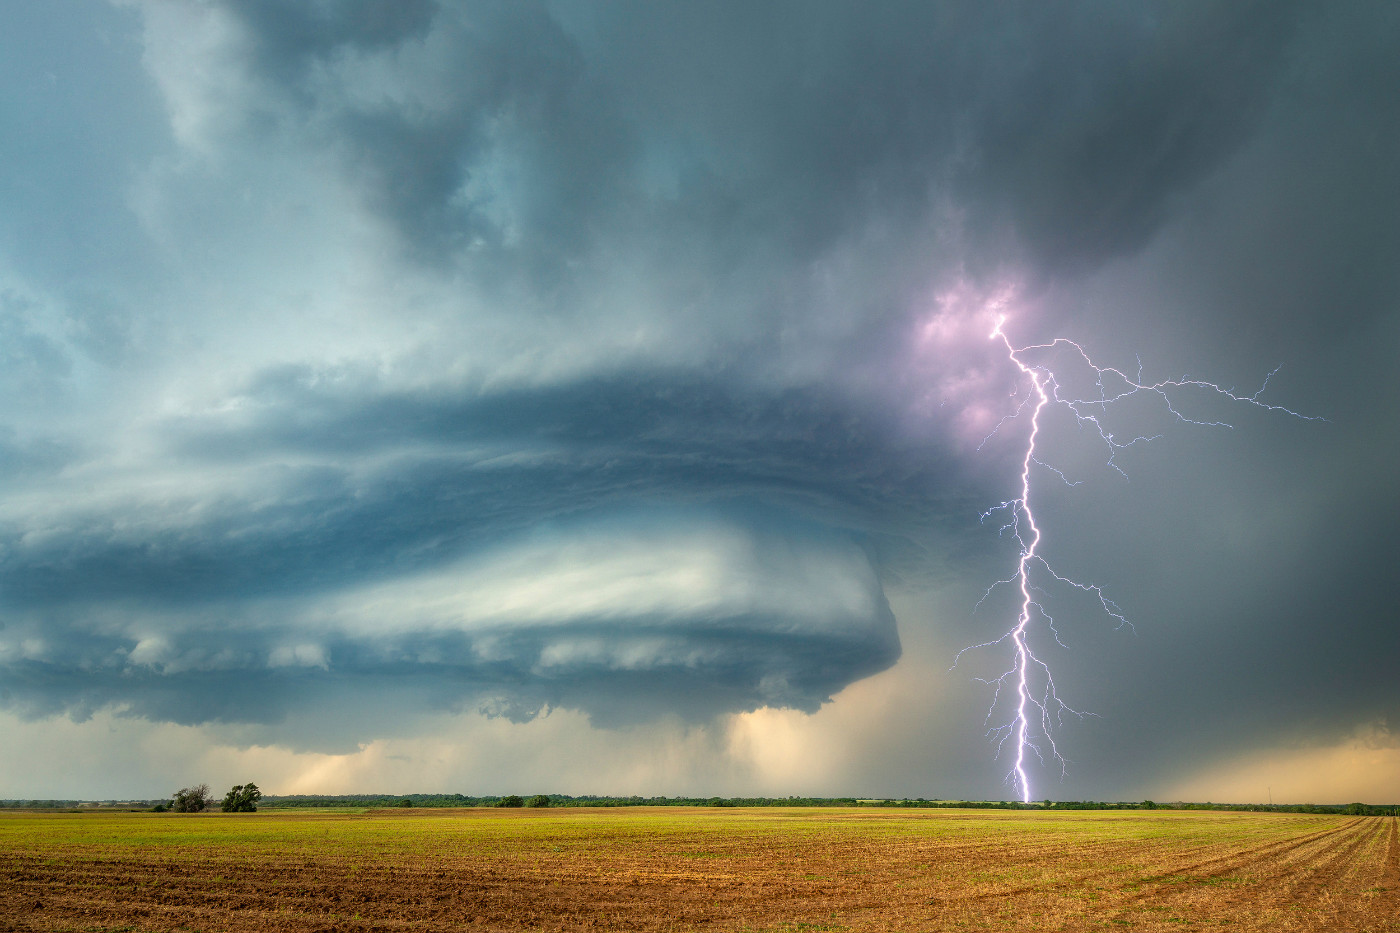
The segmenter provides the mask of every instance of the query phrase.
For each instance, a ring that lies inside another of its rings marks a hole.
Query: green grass
[[[139,850],[145,859],[185,858],[194,850],[214,850],[220,860],[241,861],[274,852],[280,861],[342,856],[349,862],[379,863],[492,853],[517,857],[575,857],[584,852],[598,858],[656,850],[680,851],[688,859],[720,860],[740,855],[755,846],[766,847],[779,860],[827,840],[858,838],[874,842],[995,837],[1028,845],[1168,841],[1176,845],[1265,842],[1298,834],[1301,824],[1322,826],[1336,818],[1311,816],[1183,816],[1132,812],[905,811],[894,814],[868,810],[665,810],[424,811],[416,814],[277,810],[248,814],[154,814],[148,813],[0,814],[0,850],[26,850],[39,858],[77,858]]]

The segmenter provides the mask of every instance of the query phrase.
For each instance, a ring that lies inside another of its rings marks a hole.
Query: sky
[[[1400,802],[1400,632],[1395,605],[1400,439],[1400,8],[1388,3],[652,3],[202,0],[0,0],[0,699],[0,797],[155,798],[188,784],[257,782],[267,793],[834,795],[1010,799],[1005,699],[990,684],[1013,660],[1002,635],[1015,621],[1016,540],[988,510],[1017,497],[1029,427],[1027,382],[991,334],[998,318],[1017,349],[1071,337],[1099,363],[1154,383],[1189,376],[1304,416],[1186,389],[1104,408],[1107,434],[1155,439],[1114,451],[1063,407],[1046,414],[1030,470],[1042,552],[1060,575],[1101,587],[1131,625],[1105,615],[1090,594],[1043,580],[1046,612],[1028,636],[1074,710],[1054,733],[1063,759],[1029,763],[1035,799]],[[1083,361],[1059,351],[1025,351],[1072,396],[1099,392]]]

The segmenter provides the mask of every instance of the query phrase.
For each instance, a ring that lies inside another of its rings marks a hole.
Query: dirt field
[[[263,812],[256,814],[0,814],[0,929],[93,931],[540,930],[716,931],[1163,930],[1223,927],[1233,931],[1400,931],[1400,840],[1395,819],[1158,811],[1070,812],[851,810],[430,810],[357,813]]]

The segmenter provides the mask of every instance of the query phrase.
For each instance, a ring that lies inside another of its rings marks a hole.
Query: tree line
[[[474,807],[533,808],[556,807],[863,807],[937,809],[1073,810],[1142,810],[1158,809],[1265,812],[1370,816],[1394,816],[1400,805],[1342,804],[1221,804],[1209,802],[1099,801],[986,801],[836,797],[701,797],[568,795],[554,794],[473,796],[457,794],[264,795],[255,783],[232,786],[217,807],[224,812],[253,812],[260,809],[321,808],[463,808]],[[216,803],[207,783],[179,789],[168,799],[157,801],[91,801],[56,799],[0,799],[0,809],[87,809],[95,806],[186,813],[212,812]]]
[[[538,794],[527,797],[516,795],[411,794],[407,795],[304,795],[266,796],[263,801],[264,808],[301,808],[344,807],[366,808],[417,807],[668,807],[862,807],[944,809],[1069,810],[1141,810],[1160,809],[1234,811],[1358,815],[1393,815],[1397,805],[1339,804],[1232,804],[1138,801],[1045,801],[1028,803],[1016,801],[986,801],[836,797],[715,797],[621,796]]]
[[[151,809],[156,812],[198,813],[212,810],[214,799],[207,784],[201,784],[183,788],[174,793],[168,804],[164,802],[158,803]],[[225,795],[219,808],[224,812],[255,812],[263,794],[256,784],[250,782],[242,785],[234,785]]]

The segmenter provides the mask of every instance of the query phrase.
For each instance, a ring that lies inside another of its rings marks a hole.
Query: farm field
[[[802,931],[1063,930],[1400,931],[1400,841],[1395,818],[1165,811],[1013,811],[854,809],[629,809],[280,811],[251,814],[0,813],[0,929],[59,931],[436,931],[457,930]]]

